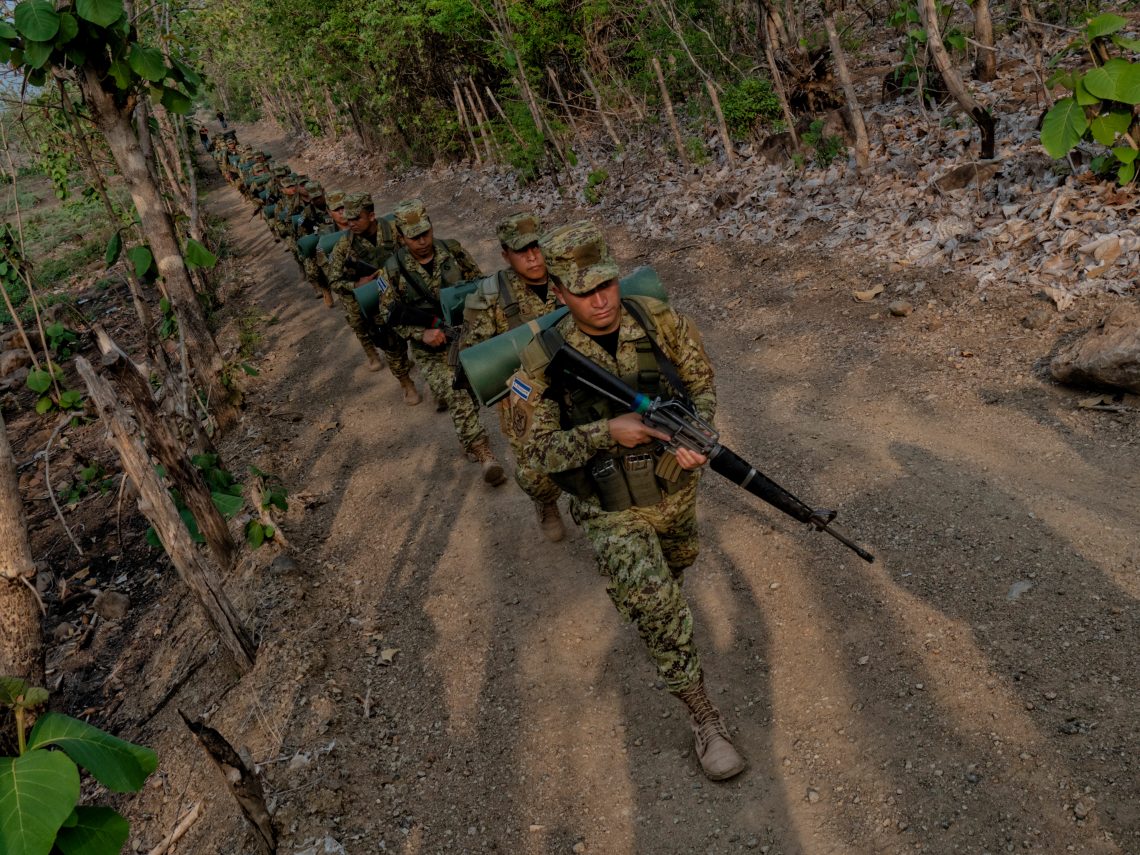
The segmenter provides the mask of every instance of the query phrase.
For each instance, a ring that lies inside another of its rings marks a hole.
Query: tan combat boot
[[[403,391],[404,403],[409,406],[414,406],[422,402],[422,398],[416,387],[414,381],[408,376],[399,377],[399,381]]]
[[[561,541],[565,535],[565,527],[559,511],[557,500],[550,502],[535,502],[540,527],[545,537],[552,542]]]
[[[506,482],[507,478],[500,463],[496,459],[490,447],[488,440],[485,436],[472,445],[468,450],[482,466],[482,472],[484,481],[492,486],[499,486]]]
[[[380,358],[376,350],[368,344],[363,348],[366,355],[368,371],[377,372],[382,370],[384,366],[384,362]]]
[[[733,747],[723,718],[706,694],[702,679],[695,687],[675,694],[687,705],[691,715],[690,723],[694,733],[696,753],[706,777],[716,781],[725,780],[738,774],[746,768],[747,762]]]
[[[324,304],[331,309],[334,305],[333,297],[331,291],[327,289],[320,289],[320,296],[323,298]]]

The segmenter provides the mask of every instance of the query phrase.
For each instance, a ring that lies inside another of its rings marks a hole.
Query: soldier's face
[[[338,208],[329,212],[330,216],[339,230],[345,230],[348,226],[348,221],[344,214],[343,208]]]
[[[521,279],[528,284],[540,284],[546,280],[547,276],[545,261],[542,252],[537,243],[520,250],[504,249],[502,253],[504,259]]]
[[[428,230],[420,235],[411,238],[401,235],[401,239],[408,249],[411,254],[417,261],[421,262],[430,260],[433,256],[433,229],[429,228]]]
[[[371,230],[375,227],[376,219],[374,211],[370,211],[366,209],[361,209],[360,214],[356,217],[347,219],[347,226],[353,235],[360,235],[369,234]]]
[[[603,335],[612,332],[618,328],[621,319],[620,300],[620,293],[617,277],[602,284],[586,294],[576,295],[563,288],[556,286],[555,292],[568,308],[580,330],[589,335]]]

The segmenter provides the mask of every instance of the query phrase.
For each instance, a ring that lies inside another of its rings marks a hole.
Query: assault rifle
[[[350,257],[344,260],[344,268],[351,273],[353,279],[359,279],[366,276],[373,276],[379,272],[379,268],[366,262]]]
[[[600,367],[564,342],[552,357],[546,373],[552,378],[567,377],[601,394],[642,417],[644,423],[669,435],[666,445],[671,449],[685,448],[707,457],[711,469],[789,516],[837,539],[867,562],[873,562],[875,557],[832,524],[838,512],[832,510],[811,508],[729,449],[720,444],[718,432],[694,412],[690,406],[679,400],[652,399],[629,386],[623,380]]]
[[[419,326],[441,330],[449,343],[456,341],[460,333],[460,328],[449,325],[441,317],[442,312],[438,313],[411,305],[398,300],[393,305],[389,313],[387,324],[391,326],[400,325]]]

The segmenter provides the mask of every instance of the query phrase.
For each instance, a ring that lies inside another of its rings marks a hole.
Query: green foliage
[[[84,409],[85,399],[81,391],[60,388],[59,382],[62,378],[62,369],[54,363],[50,363],[48,369],[35,369],[30,372],[25,382],[28,388],[40,394],[35,406],[36,414],[44,415],[54,410],[65,411],[80,411]]]
[[[774,126],[780,121],[782,113],[778,99],[769,80],[759,77],[747,77],[727,87],[720,99],[722,110],[730,133],[737,136],[745,136],[751,134],[760,125]]]
[[[584,191],[584,196],[587,202],[591,204],[598,204],[604,193],[604,184],[609,176],[607,171],[603,169],[598,169],[589,173]]]
[[[18,678],[0,677],[0,704],[14,710],[19,754],[14,757],[0,757],[0,852],[39,855],[118,855],[129,836],[129,823],[111,808],[77,804],[80,797],[80,767],[108,789],[117,792],[138,792],[158,765],[154,751],[118,738],[80,720],[56,713],[43,713],[29,733],[25,733],[26,712],[45,703],[49,693]]]
[[[686,156],[691,162],[697,165],[702,165],[707,164],[710,160],[709,154],[702,139],[695,136],[690,136],[685,138],[683,142]]]
[[[110,491],[113,486],[113,478],[107,476],[106,471],[99,462],[95,462],[79,470],[77,479],[73,482],[66,498],[67,504],[71,505],[77,503],[83,498],[93,492],[104,494]]]
[[[214,267],[218,261],[217,257],[198,241],[192,239],[188,239],[184,253],[184,259],[187,265],[190,269],[201,268],[209,269]]]
[[[40,146],[36,162],[37,169],[47,176],[52,182],[56,197],[61,200],[67,199],[70,191],[71,176],[77,169],[77,160],[73,149],[47,141],[43,141]]]
[[[98,74],[104,88],[124,103],[130,94],[147,94],[173,112],[187,113],[201,83],[201,77],[184,63],[176,59],[168,60],[159,48],[142,44],[121,0],[66,0],[58,4],[45,0],[21,0],[14,5],[12,23],[0,27],[0,56],[23,74],[30,86],[44,86],[52,69],[66,70],[71,75],[75,67],[86,67]]]
[[[827,168],[839,157],[846,153],[846,145],[841,135],[824,135],[824,120],[818,119],[811,123],[808,131],[803,134],[801,138],[803,143],[812,150],[814,163],[821,168]]]
[[[45,329],[49,347],[58,358],[64,359],[72,355],[73,347],[78,341],[78,334],[60,322],[49,324]]]
[[[890,73],[891,85],[899,91],[913,91],[917,89],[920,78],[931,76],[926,64],[928,60],[926,45],[929,36],[921,23],[921,16],[916,2],[902,2],[888,18],[889,25],[905,33],[901,64]],[[943,43],[951,52],[963,52],[968,44],[966,35],[961,29],[948,25],[955,9],[952,4],[945,2],[935,2],[935,8]],[[932,102],[935,94],[928,88],[924,96]]]
[[[1082,141],[1091,140],[1108,149],[1094,159],[1093,168],[1100,175],[1115,171],[1118,184],[1129,184],[1135,180],[1138,137],[1136,107],[1140,102],[1140,65],[1122,56],[1112,56],[1103,61],[1111,49],[1130,56],[1140,51],[1140,42],[1123,34],[1128,22],[1116,14],[1102,14],[1087,21],[1079,34],[1054,61],[1071,52],[1092,58],[1092,68],[1058,71],[1049,79],[1049,85],[1063,85],[1072,95],[1058,100],[1045,116],[1041,130],[1041,143],[1049,155],[1057,159],[1063,158]]]
[[[178,321],[172,304],[167,297],[162,297],[159,302],[159,309],[162,317],[162,321],[159,328],[159,337],[164,340],[176,338],[178,334]]]

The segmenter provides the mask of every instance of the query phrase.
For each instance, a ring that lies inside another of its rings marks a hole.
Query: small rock
[[[582,853],[586,852],[586,843],[579,841],[573,845],[572,850],[573,853]]]
[[[56,626],[52,633],[53,639],[58,642],[65,640],[76,632],[76,628],[73,624],[66,622],[62,622]]]
[[[289,762],[287,768],[290,771],[299,771],[308,767],[311,763],[310,755],[298,752]]]
[[[1055,313],[1044,307],[1038,307],[1022,318],[1020,322],[1022,327],[1032,330],[1039,330],[1047,327]]]
[[[820,795],[818,791],[814,788],[809,788],[806,795],[807,801],[812,804],[817,803],[820,799]]]
[[[288,555],[283,554],[276,557],[270,564],[269,571],[282,574],[287,573],[293,573],[299,570],[299,566],[295,560]]]
[[[1079,819],[1085,819],[1091,811],[1091,807],[1083,801],[1077,801],[1073,809],[1075,816]]]
[[[903,300],[896,300],[889,304],[888,309],[891,315],[897,317],[906,317],[913,313],[913,306],[909,301]]]
[[[32,364],[31,354],[25,348],[18,348],[0,353],[0,377],[6,377],[21,368],[26,367]]]
[[[97,595],[93,603],[93,609],[103,620],[121,620],[125,618],[130,608],[130,598],[125,594],[114,591],[103,591]]]

